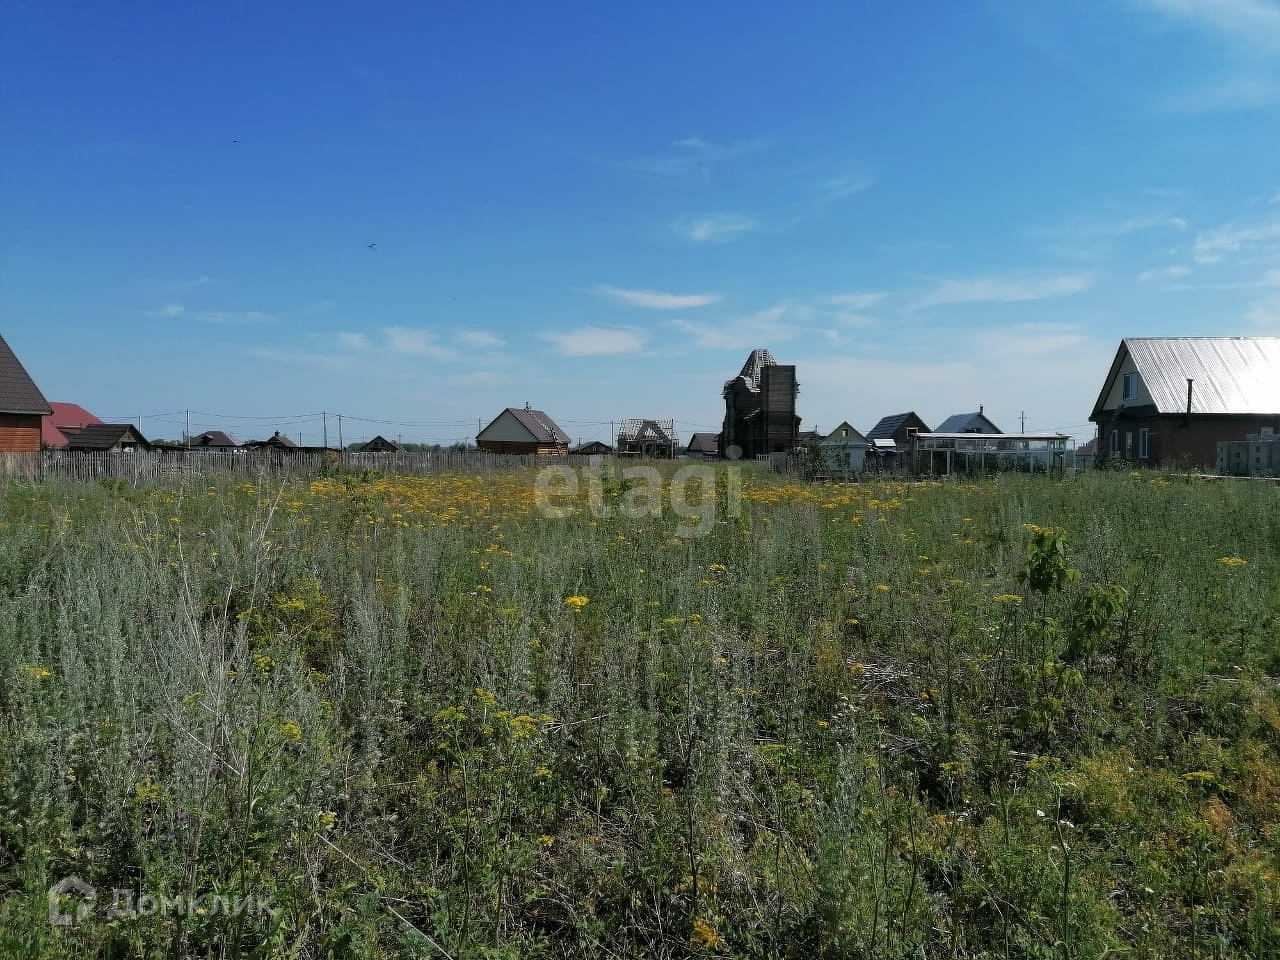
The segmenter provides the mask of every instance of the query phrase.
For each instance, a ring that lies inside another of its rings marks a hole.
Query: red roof
[[[102,421],[77,404],[69,403],[50,402],[52,413],[42,417],[41,428],[41,440],[43,447],[62,448],[68,445],[68,438],[61,428],[67,428],[74,433],[86,426],[101,424]]]

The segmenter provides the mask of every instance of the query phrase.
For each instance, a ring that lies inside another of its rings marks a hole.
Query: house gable
[[[529,443],[538,441],[531,430],[515,416],[515,410],[508,408],[501,413],[483,430],[477,436],[477,442],[506,442]]]

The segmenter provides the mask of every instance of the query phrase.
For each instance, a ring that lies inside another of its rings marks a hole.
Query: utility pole
[[[191,445],[190,422],[190,412],[188,408],[185,412],[186,414],[185,443],[187,449],[189,450]]]
[[[1020,432],[1025,433],[1025,419],[1026,421],[1025,410],[1020,415]]]
[[[328,449],[327,418],[327,413],[322,410],[322,417],[323,425],[322,429],[323,445],[325,449]]]
[[[339,450],[345,450],[343,443],[342,422],[342,415],[337,415],[338,435]]]

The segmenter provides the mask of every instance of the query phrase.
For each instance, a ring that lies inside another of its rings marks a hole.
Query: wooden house
[[[153,446],[132,423],[96,423],[85,427],[69,438],[65,450],[76,452],[108,452],[112,453],[133,452],[149,452]]]
[[[279,431],[275,431],[272,436],[263,440],[249,441],[243,444],[244,448],[252,450],[272,450],[286,452],[296,452],[301,449],[297,443]]]
[[[800,417],[795,413],[798,388],[795,365],[779,365],[767,349],[752,350],[738,375],[725,383],[722,393],[726,408],[724,423],[720,438],[720,454],[730,459],[744,458],[753,459],[777,452],[790,452],[796,447],[799,431]]]
[[[608,456],[614,454],[614,449],[610,444],[597,440],[592,440],[573,448],[568,452],[572,455],[587,456]]]
[[[357,448],[357,452],[364,453],[399,453],[404,452],[404,448],[398,443],[390,440],[380,435],[378,435]]]
[[[1097,462],[1118,461],[1143,465],[1214,469],[1217,463],[1219,442],[1244,441],[1251,435],[1275,434],[1280,428],[1280,337],[1128,338],[1121,341],[1089,419],[1098,427]]]
[[[660,421],[651,419],[628,419],[623,422],[617,438],[617,448],[619,455],[652,459],[674,459],[678,445],[673,420]]]
[[[718,433],[700,432],[692,434],[686,453],[691,456],[700,456],[704,458],[714,458],[718,456],[720,446]]]
[[[523,408],[506,408],[487,426],[477,434],[476,444],[479,449],[495,453],[526,455],[530,454],[563,456],[569,454],[569,438],[545,412],[532,409],[527,405]]]
[[[242,448],[240,442],[225,432],[218,430],[210,430],[191,437],[187,441],[186,446],[193,450],[233,450]]]
[[[52,413],[52,409],[37,386],[4,339],[0,336],[0,453],[38,454],[41,449],[42,419]]]

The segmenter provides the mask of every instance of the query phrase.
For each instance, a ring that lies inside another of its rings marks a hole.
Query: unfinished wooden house
[[[725,383],[722,393],[726,406],[725,418],[720,437],[720,455],[730,459],[752,459],[776,452],[789,452],[795,448],[799,432],[800,417],[795,413],[798,388],[795,365],[779,365],[767,349],[760,348],[752,351],[738,375]]]
[[[617,437],[617,450],[619,455],[655,459],[675,459],[678,444],[673,421],[669,420],[662,421],[650,419],[628,419],[623,422]]]

